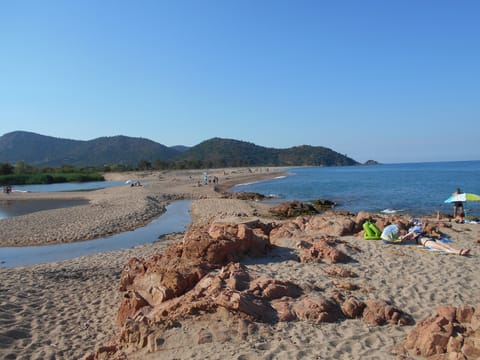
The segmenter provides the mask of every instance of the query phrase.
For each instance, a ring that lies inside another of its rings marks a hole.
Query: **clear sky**
[[[31,131],[45,135],[87,141],[102,136],[122,135],[147,138],[166,145],[194,145],[214,137],[236,139],[267,147],[284,148],[305,144],[328,147],[362,162],[372,158],[384,163],[429,161],[480,160],[480,1],[406,0],[311,0],[207,0],[135,1],[105,0],[17,1],[0,0],[0,135],[17,130]]]

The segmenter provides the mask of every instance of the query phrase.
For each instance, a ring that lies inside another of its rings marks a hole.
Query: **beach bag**
[[[385,227],[381,235],[381,239],[388,242],[395,242],[399,240],[400,231],[397,225],[392,224]]]

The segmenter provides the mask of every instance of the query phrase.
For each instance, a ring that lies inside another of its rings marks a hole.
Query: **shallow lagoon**
[[[56,200],[52,199],[44,200],[36,199],[38,200],[6,200],[2,199],[0,202],[0,219],[23,215],[39,211],[46,210],[50,210],[60,208],[65,208],[75,206],[88,204],[88,200],[83,200],[79,199],[73,200]]]
[[[0,267],[13,267],[65,260],[95,253],[113,251],[153,242],[157,240],[160,236],[169,233],[184,232],[186,228],[191,221],[190,210],[191,200],[183,200],[174,202],[166,207],[167,211],[162,215],[145,226],[134,230],[99,239],[72,243],[41,246],[13,247],[0,247]]]
[[[47,184],[25,185],[13,185],[13,191],[28,192],[55,192],[78,191],[87,191],[100,189],[110,187],[123,186],[127,186],[126,182],[120,181],[95,181],[91,182],[85,182],[77,183],[79,182],[65,183]]]
[[[8,195],[0,194],[0,219],[32,213],[38,211],[55,209],[81,205],[85,205],[89,201],[80,199],[70,200],[28,200],[14,201],[8,199]],[[90,191],[109,187],[128,186],[124,181],[97,181],[95,182],[73,183],[45,184],[31,185],[17,185],[13,186],[13,191],[20,192],[59,192]]]

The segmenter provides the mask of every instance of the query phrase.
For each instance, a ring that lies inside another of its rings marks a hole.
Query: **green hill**
[[[23,131],[17,131],[0,136],[0,163],[14,163],[20,161],[33,166],[60,166],[64,165],[85,166],[124,165],[134,167],[141,161],[153,163],[158,162],[165,164],[172,164],[172,168],[204,168],[250,166],[334,166],[359,165],[356,161],[346,156],[324,147],[303,145],[285,149],[269,148],[242,141],[230,139],[214,138],[204,141],[193,147],[180,146],[169,147],[147,139],[123,136],[103,137],[88,141],[84,141],[56,138]]]
[[[304,145],[285,149],[278,149],[259,146],[252,143],[229,139],[215,138],[203,142],[191,148],[182,154],[180,159],[191,162],[203,162],[208,167],[262,166],[334,166],[359,165],[356,161],[325,147]]]
[[[29,132],[17,131],[3,135],[0,139],[0,162],[7,162],[14,163],[20,160],[34,166],[60,166],[66,164],[74,166],[102,166],[106,164],[114,164],[133,165],[144,159],[157,159],[170,160],[178,156],[180,152],[147,139],[122,136],[103,137],[88,141],[70,140],[41,135]]]

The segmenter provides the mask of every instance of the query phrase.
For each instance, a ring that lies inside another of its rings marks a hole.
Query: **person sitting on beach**
[[[470,253],[470,249],[456,249],[445,243],[436,240],[430,237],[423,236],[422,233],[414,230],[407,233],[407,234],[400,237],[401,243],[406,242],[414,242],[419,245],[432,249],[436,251],[440,251],[464,256]]]

